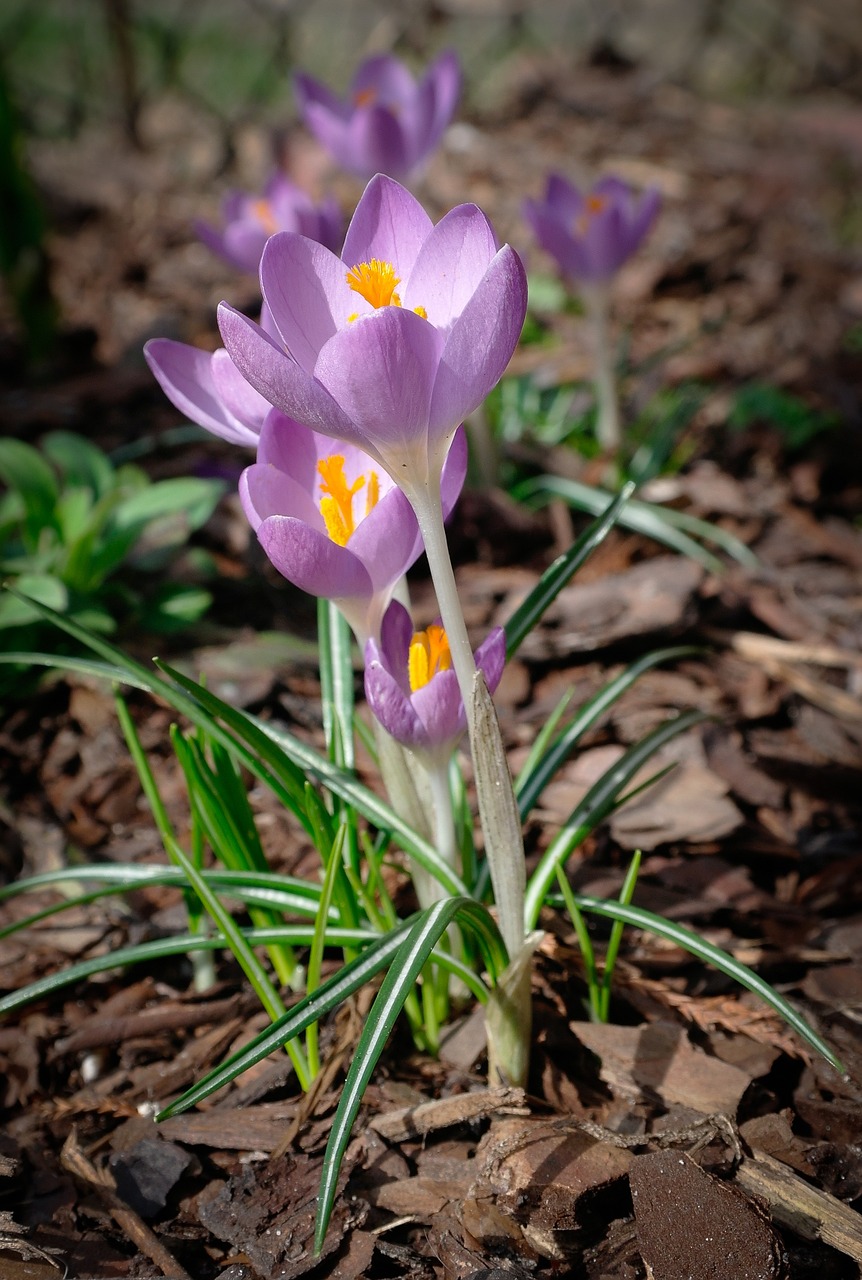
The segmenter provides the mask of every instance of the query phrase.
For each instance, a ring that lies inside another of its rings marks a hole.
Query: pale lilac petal
[[[466,718],[455,669],[440,671],[423,687],[413,693],[411,699],[413,708],[423,727],[426,739],[425,743],[426,749],[452,749],[466,728]]]
[[[195,234],[204,245],[220,258],[231,266],[246,271],[245,265],[237,262],[228,251],[222,230],[202,220],[194,220],[193,227]]]
[[[460,314],[481,282],[498,249],[494,232],[487,218],[475,205],[466,204],[452,209],[428,234],[401,295],[403,306],[408,309],[423,306],[431,323],[445,329]]]
[[[324,440],[329,453],[333,451],[333,442],[331,438],[318,436],[315,432],[273,408],[263,423],[257,455],[257,463],[268,464],[279,471],[291,476],[308,493],[312,493],[319,480],[317,465],[320,454],[320,446]],[[279,509],[285,513],[289,510],[285,505]]]
[[[348,156],[341,156],[341,163],[352,172],[365,176],[383,172],[399,178],[405,177],[409,171],[411,164],[405,140],[405,134],[399,113],[385,105],[374,104],[356,109],[347,127],[347,140]]]
[[[380,498],[376,506],[357,526],[348,543],[350,549],[368,568],[375,590],[391,586],[405,574],[421,553],[423,545],[415,515],[407,499],[399,489],[393,486],[386,495]]]
[[[584,197],[580,190],[562,176],[553,172],[548,178],[545,199],[544,203],[557,215],[562,222],[572,225],[582,212],[584,205]]]
[[[454,114],[461,93],[462,81],[460,62],[454,50],[445,50],[430,66],[424,79],[433,87],[435,103],[433,122],[426,143],[429,150],[436,146]]]
[[[393,601],[387,609],[382,621],[380,631],[380,650],[374,654],[394,676],[406,695],[410,694],[408,671],[410,643],[414,632],[412,621],[408,610],[398,601]]]
[[[586,262],[586,258],[580,241],[575,239],[568,221],[563,221],[556,210],[538,202],[529,200],[524,202],[523,213],[525,220],[531,228],[541,248],[555,260],[565,275],[576,277],[581,274]]]
[[[462,425],[458,430],[454,437],[443,466],[441,482],[441,501],[444,519],[448,519],[459,497],[466,478],[468,462],[468,446],[466,432]]]
[[[324,346],[314,372],[316,379],[327,391],[353,425],[352,439],[383,460],[392,448],[416,454],[418,443],[426,437],[430,401],[442,345],[441,338],[433,326],[415,314],[396,307],[385,307],[343,328]],[[374,448],[357,440],[357,432],[374,444]]]
[[[588,268],[583,277],[591,282],[598,282],[609,279],[618,269],[628,252],[624,214],[619,205],[611,205],[592,216],[582,241]]]
[[[379,54],[367,58],[358,69],[353,79],[351,87],[351,106],[358,95],[372,91],[388,104],[399,104],[410,100],[416,91],[416,83],[412,75],[401,60],[388,54]]]
[[[211,374],[216,394],[229,413],[245,426],[258,435],[271,406],[249,383],[238,370],[224,348],[218,348],[211,356]]]
[[[366,661],[364,684],[366,699],[374,715],[390,736],[404,745],[411,746],[422,745],[424,741],[424,731],[410,699],[400,687],[391,673],[378,660]]]
[[[323,536],[327,538],[324,522],[308,491],[289,475],[272,465],[259,462],[245,469],[240,478],[239,493],[244,512],[253,530],[257,532],[264,521],[275,516],[289,516],[309,525]]]
[[[354,171],[351,158],[347,132],[352,113],[344,108],[335,111],[319,102],[309,101],[302,110],[303,120],[310,131],[339,164],[350,171]]]
[[[348,315],[356,309],[356,296],[348,287],[343,262],[324,246],[293,233],[282,233],[269,238],[261,260],[261,288],[267,306],[290,355],[307,373],[312,371],[321,347],[347,320]]]
[[[331,599],[370,598],[374,591],[366,568],[350,550],[340,546],[305,522],[287,516],[273,516],[264,521],[256,532],[265,554],[279,572],[296,586],[312,595]]]
[[[433,392],[430,413],[430,436],[444,435],[480,404],[502,375],[517,344],[526,312],[527,284],[523,265],[516,252],[506,245],[498,252],[478,287],[450,331],[443,350]]]
[[[478,668],[482,671],[489,691],[493,694],[499,684],[504,669],[506,658],[506,640],[505,633],[502,628],[498,627],[493,629],[475,652],[475,661]]]
[[[406,281],[412,271],[420,250],[433,225],[430,218],[421,205],[407,190],[388,177],[378,173],[368,184],[357,206],[346,235],[342,256],[344,262],[350,267],[376,259],[391,263],[400,277]]]
[[[219,398],[213,379],[211,353],[168,339],[154,339],[145,344],[144,353],[150,368],[165,393],[174,405],[193,422],[219,437],[232,443],[253,446],[257,443],[258,431],[234,418]]]
[[[268,237],[267,231],[259,221],[246,220],[235,222],[225,227],[223,238],[224,256],[241,270],[253,275],[257,275],[262,253]]]
[[[219,326],[227,349],[238,369],[268,402],[289,416],[327,435],[350,441],[374,455],[366,438],[340,408],[321,384],[307,374],[270,339],[259,326],[226,303],[221,303],[218,310]]]
[[[324,109],[336,117],[347,118],[351,108],[325,85],[304,73],[299,73],[294,78],[294,90],[299,110],[304,115],[309,107],[313,105]]]

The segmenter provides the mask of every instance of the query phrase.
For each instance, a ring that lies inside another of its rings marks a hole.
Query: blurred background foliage
[[[0,9],[0,39],[13,97],[27,132],[39,137],[72,137],[83,125],[121,116],[133,140],[142,104],[166,91],[176,92],[231,126],[247,118],[281,120],[293,116],[289,71],[300,64],[334,85],[342,85],[363,55],[382,48],[423,59],[444,45],[454,45],[471,69],[467,109],[490,110],[508,94],[507,65],[510,56],[545,55],[564,49],[576,62],[590,60],[623,66],[631,62],[694,90],[735,100],[754,94],[790,94],[831,87],[862,93],[862,5],[841,0],[633,0],[349,0],[81,0],[5,0]]]

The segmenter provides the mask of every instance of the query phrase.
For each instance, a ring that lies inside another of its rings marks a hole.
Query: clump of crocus
[[[195,231],[203,243],[232,266],[244,272],[257,275],[263,249],[268,237],[280,231],[293,231],[319,242],[334,250],[340,245],[343,231],[343,219],[337,203],[331,196],[316,205],[309,195],[281,173],[276,173],[269,180],[261,197],[237,190],[228,193],[222,204],[222,224],[220,228],[202,221],[195,222]]]
[[[461,89],[461,73],[456,53],[447,50],[432,63],[418,83],[402,61],[390,55],[376,55],[364,61],[355,74],[346,98],[340,98],[313,78],[302,73],[295,78],[295,91],[300,112],[309,129],[343,169],[366,179],[379,172],[401,180],[416,178],[453,117]]]
[[[263,422],[271,406],[239,372],[225,349],[221,348],[212,353],[169,339],[152,339],[144,346],[145,356],[151,370],[167,396],[175,406],[193,422],[230,443],[256,447]]]
[[[423,550],[416,517],[405,496],[384,470],[354,444],[339,444],[273,409],[262,426],[256,463],[242,473],[239,492],[244,511],[268,558],[285,578],[309,594],[334,601],[351,626],[360,644],[378,636],[382,618],[398,583]],[[443,515],[449,515],[460,493],[466,473],[467,449],[463,430],[456,437],[445,464],[442,480]]]
[[[423,630],[414,632],[409,613],[399,601],[392,601],[384,616],[379,643],[371,639],[366,646],[365,693],[370,707],[386,731],[401,744],[433,764],[445,763],[466,731],[466,715],[458,684],[446,631],[439,622]],[[499,683],[505,662],[505,634],[501,628],[495,628],[475,653],[476,667],[483,672],[488,690],[493,693]]]
[[[659,191],[651,188],[638,198],[627,184],[612,175],[602,179],[586,194],[560,175],[551,174],[543,200],[526,200],[522,210],[541,247],[555,260],[563,276],[583,296],[593,328],[596,353],[596,384],[598,408],[597,437],[605,449],[617,449],[621,442],[618,402],[608,330],[610,283],[622,264],[634,253],[650,229],[657,214],[660,201]]]

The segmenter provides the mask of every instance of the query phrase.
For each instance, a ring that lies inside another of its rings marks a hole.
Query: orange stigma
[[[268,235],[274,235],[278,230],[278,226],[273,213],[270,201],[264,198],[260,198],[252,203],[251,208],[254,215],[261,224]]]
[[[360,520],[369,514],[379,501],[379,478],[373,470],[368,477],[361,476],[349,487],[344,473],[345,459],[343,455],[333,455],[318,462],[318,471],[321,477],[321,490],[320,509],[328,535],[337,545],[346,546],[356,527],[353,512],[353,498],[368,483],[364,514]]]
[[[452,668],[452,659],[447,634],[440,624],[434,624],[426,630],[414,633],[409,646],[408,667],[408,675],[411,692],[415,692],[426,686],[437,673]]]
[[[360,108],[372,105],[377,97],[377,91],[372,87],[367,87],[356,92],[353,96],[353,104],[355,108]]]
[[[608,203],[608,197],[600,194],[590,194],[585,199],[583,208],[575,223],[575,233],[580,236],[585,234],[592,219],[603,211]]]
[[[347,274],[346,279],[350,288],[358,293],[376,309],[389,305],[401,306],[400,296],[395,292],[395,287],[400,281],[400,277],[396,277],[394,265],[377,259],[355,265]]]

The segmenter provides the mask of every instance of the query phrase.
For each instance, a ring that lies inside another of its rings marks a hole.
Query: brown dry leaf
[[[636,1103],[648,1098],[659,1098],[664,1105],[679,1103],[705,1115],[718,1113],[733,1116],[743,1094],[751,1081],[750,1075],[736,1067],[709,1056],[691,1043],[678,1025],[660,1022],[635,1027],[576,1022],[569,1025],[577,1038],[601,1060],[600,1077],[616,1095]]]

